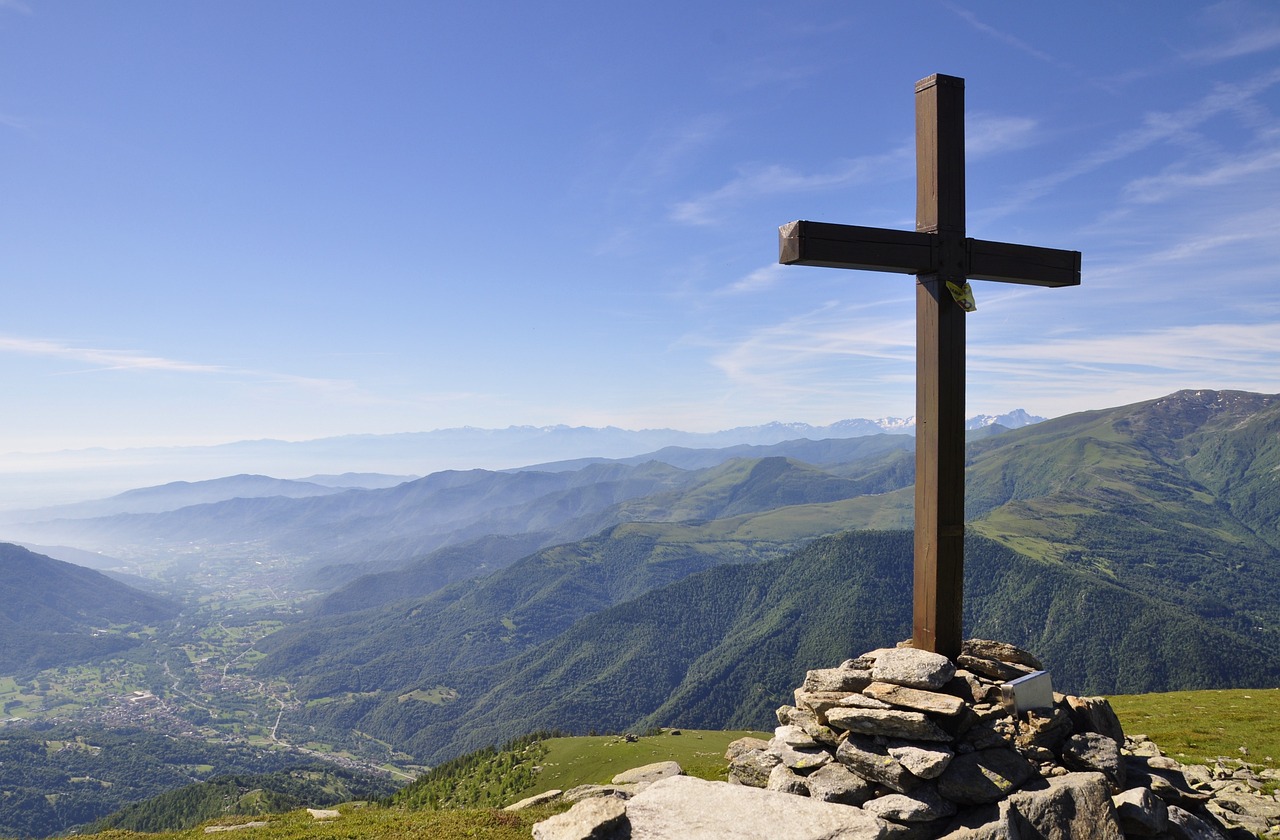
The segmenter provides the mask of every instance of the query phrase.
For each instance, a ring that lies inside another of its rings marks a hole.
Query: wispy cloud
[[[1210,45],[1184,53],[1183,58],[1195,63],[1215,63],[1267,51],[1280,47],[1280,17],[1276,14],[1274,5],[1239,2],[1235,0],[1227,0],[1207,6],[1200,14],[1201,27],[1216,29],[1225,33],[1222,40]]]
[[[677,203],[671,211],[671,218],[679,222],[706,225],[716,223],[726,208],[760,196],[816,191],[887,178],[901,177],[910,173],[909,166],[914,162],[914,145],[906,143],[884,154],[867,156],[844,162],[827,171],[806,174],[781,165],[743,167],[738,176],[719,188],[696,198]]]
[[[989,219],[1012,214],[1065,183],[1137,154],[1164,142],[1185,138],[1209,120],[1228,112],[1247,111],[1257,96],[1280,83],[1280,69],[1274,69],[1239,84],[1221,84],[1208,94],[1185,108],[1175,112],[1151,112],[1144,116],[1141,126],[1122,133],[1110,142],[1079,158],[1074,162],[1040,178],[1029,181],[1005,204],[987,209],[983,215]]]
[[[1217,161],[1201,171],[1189,172],[1184,169],[1170,169],[1160,174],[1136,179],[1126,184],[1123,192],[1125,199],[1138,203],[1151,203],[1162,202],[1175,195],[1189,190],[1235,184],[1280,167],[1280,149],[1267,149],[1241,157],[1234,157],[1225,161]]]
[[[977,113],[967,116],[965,128],[965,145],[966,157],[971,160],[1033,145],[1037,138],[1038,122],[1032,118],[981,113]]]
[[[831,304],[757,330],[716,354],[711,361],[732,383],[760,390],[762,398],[784,394],[814,394],[829,391],[834,378],[830,369],[833,363],[849,365],[849,370],[857,369],[860,387],[872,388],[879,384],[892,383],[897,386],[910,379],[912,369],[907,365],[914,357],[914,324],[908,319],[866,317],[857,313],[878,306],[874,304],[859,307]]]
[[[783,279],[784,272],[787,267],[773,262],[753,271],[721,290],[719,294],[739,294],[760,291],[770,288]]]
[[[1017,392],[1039,411],[1061,413],[1138,401],[1189,387],[1249,390],[1271,393],[1280,389],[1280,323],[1233,324],[1215,323],[1119,333],[1066,336],[1027,343],[969,347],[968,356],[971,390],[981,392],[989,386],[1001,392]]]
[[[142,354],[134,352],[84,347],[51,340],[0,336],[0,352],[67,360],[89,365],[93,370],[142,370],[205,373],[224,373],[227,369],[221,366],[193,363]]]
[[[1017,37],[1003,30],[997,28],[981,20],[972,12],[954,3],[944,2],[943,6],[963,20],[976,30],[1000,42],[1037,60],[1074,74],[1075,70],[1072,66],[1037,48]]]
[[[13,354],[58,359],[88,366],[65,373],[88,373],[98,371],[127,371],[208,375],[237,376],[264,382],[283,383],[304,388],[330,391],[351,389],[351,382],[243,369],[220,365],[184,361],[130,351],[87,347],[59,341],[8,336],[0,336],[0,354]]]
[[[0,10],[11,11],[28,15],[34,14],[32,8],[27,4],[18,0],[0,0]]]

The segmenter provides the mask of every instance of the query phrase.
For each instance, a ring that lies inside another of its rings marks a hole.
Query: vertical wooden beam
[[[954,302],[945,282],[965,283],[964,80],[935,74],[916,85],[917,230],[939,236],[940,256],[937,273],[917,275],[917,366],[915,536],[913,611],[913,645],[954,658],[959,655],[962,638],[963,583],[965,328],[963,310]]]

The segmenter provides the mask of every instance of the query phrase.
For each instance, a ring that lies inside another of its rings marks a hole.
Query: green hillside
[[[909,495],[838,497],[849,491],[846,481],[781,458],[762,461],[734,461],[707,471],[679,504],[664,493],[663,517],[694,517],[691,522],[624,522],[586,539],[540,550],[481,579],[463,581],[416,600],[347,613],[339,605],[346,589],[327,597],[319,615],[273,636],[260,647],[269,655],[262,672],[292,677],[304,698],[325,697],[344,692],[398,689],[422,675],[500,662],[568,629],[577,619],[716,565],[753,562],[779,557],[813,538],[851,527],[900,527],[910,523]],[[352,597],[362,604],[370,588],[391,594],[385,583],[402,576],[389,572],[362,580]],[[702,522],[702,515],[744,507],[760,511]],[[812,503],[779,508],[781,502],[795,497]],[[620,519],[635,513],[625,504],[613,516]]]
[[[570,731],[646,729],[655,726],[756,728],[771,726],[772,711],[785,701],[806,670],[909,636],[912,540],[909,532],[855,532],[820,540],[786,558],[759,563],[716,567],[583,618],[566,631],[499,664],[459,670],[428,672],[394,690],[334,696],[306,708],[297,724],[359,728],[433,762],[531,731],[559,727]],[[1038,652],[1053,671],[1056,688],[1081,693],[1115,693],[1196,687],[1280,684],[1280,657],[1251,640],[1209,624],[1193,613],[1061,564],[1034,560],[976,536],[967,541],[966,624],[968,634],[1003,639]],[[405,700],[405,691],[439,689],[435,703]]]
[[[126,807],[95,824],[95,830],[124,829],[140,832],[152,832],[190,828],[208,820],[229,815],[258,815],[282,813],[304,807],[327,808],[349,801],[381,798],[391,794],[396,788],[389,780],[377,779],[317,763],[310,767],[266,774],[227,775],[183,787]]]
[[[1224,392],[1180,392],[1162,400],[1052,420],[973,444],[969,451],[966,509],[974,530],[1031,557],[1064,564],[1180,606],[1225,629],[1275,648],[1280,642],[1280,556],[1275,547],[1279,539],[1280,483],[1275,478],[1280,462],[1280,400],[1272,396]]]
[[[327,766],[286,752],[225,743],[210,744],[195,738],[178,738],[137,728],[107,729],[96,725],[50,726],[0,728],[0,837],[45,837],[100,819],[125,806],[218,775],[275,773],[286,770],[327,770]],[[381,790],[376,780],[345,778],[350,790]]]
[[[91,659],[124,650],[140,643],[130,631],[176,616],[177,606],[165,600],[132,588],[91,569],[48,558],[13,544],[0,543],[0,674],[8,674]]]

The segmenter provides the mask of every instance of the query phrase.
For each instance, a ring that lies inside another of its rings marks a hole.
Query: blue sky
[[[901,2],[343,2],[0,0],[0,374],[6,393],[0,452],[179,444],[553,423],[705,431],[777,420],[816,423],[914,413],[913,280],[909,276],[776,266],[776,226],[796,218],[909,229],[914,225],[913,87],[935,71],[966,78],[969,236],[1083,251],[1083,285],[1059,290],[974,282],[979,310],[968,316],[968,415],[1023,408],[1045,417],[1137,401],[1184,388],[1280,389],[1280,7],[1269,1],[1057,4],[936,0]]]

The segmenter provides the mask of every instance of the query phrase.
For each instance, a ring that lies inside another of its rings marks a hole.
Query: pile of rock
[[[1216,840],[1280,835],[1280,802],[1259,793],[1262,783],[1235,769],[1185,768],[1139,735],[1128,741],[1106,699],[1054,695],[1046,708],[1018,711],[1007,706],[1004,685],[1042,669],[1034,655],[1002,643],[970,639],[957,660],[905,647],[876,650],[834,668],[810,671],[791,704],[778,709],[779,726],[772,741],[745,737],[729,747],[729,786],[674,776],[654,783],[614,804],[582,803],[564,815],[534,828],[538,840],[592,838],[872,838],[974,840],[1027,840],[1031,838],[1164,838]],[[592,823],[587,811],[608,813],[608,820]]]

